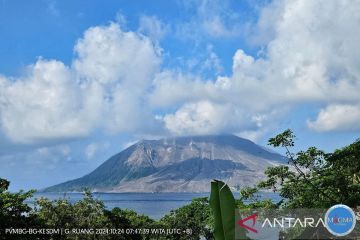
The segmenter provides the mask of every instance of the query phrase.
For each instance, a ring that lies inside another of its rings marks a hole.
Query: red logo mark
[[[242,227],[246,229],[255,233],[259,232],[257,230],[253,228],[256,222],[256,219],[258,215],[257,213],[254,214],[241,220],[237,221],[237,224]],[[244,224],[244,223],[249,220],[252,220],[252,224],[251,227],[247,225]]]

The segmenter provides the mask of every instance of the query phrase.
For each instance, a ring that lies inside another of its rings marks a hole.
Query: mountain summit
[[[89,188],[93,191],[120,192],[206,192],[210,190],[210,181],[215,178],[227,182],[231,187],[240,186],[248,186],[256,183],[264,177],[264,171],[267,167],[285,163],[285,157],[270,151],[248,140],[232,135],[212,135],[210,136],[199,136],[166,138],[159,140],[142,140],[110,158],[92,172],[80,178],[50,187],[44,190],[51,192],[80,191],[85,188]]]

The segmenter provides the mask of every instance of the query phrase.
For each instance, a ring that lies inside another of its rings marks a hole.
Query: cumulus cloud
[[[60,61],[40,59],[29,67],[26,75],[16,78],[0,77],[0,125],[3,132],[14,142],[27,143],[52,139],[82,137],[99,128],[114,132],[141,132],[148,135],[152,130],[158,134],[165,129],[175,134],[203,134],[230,131],[256,137],[293,107],[302,104],[315,104],[325,106],[319,113],[317,119],[307,121],[311,129],[322,131],[357,129],[358,111],[360,103],[360,49],[357,45],[360,40],[360,31],[358,27],[360,4],[343,1],[324,2],[307,0],[285,1],[273,2],[263,9],[256,26],[259,42],[264,45],[261,57],[251,56],[241,49],[237,50],[233,58],[232,74],[225,76],[216,76],[210,80],[179,70],[161,68],[161,50],[154,40],[163,37],[165,26],[155,17],[142,16],[138,32],[124,31],[117,23],[89,28],[74,46],[75,57],[69,67]],[[228,21],[238,18],[231,13],[223,22],[227,7],[216,7],[204,0],[197,8],[200,26],[209,21],[215,21],[211,28],[213,33],[223,33]],[[208,44],[209,61],[205,65],[220,73],[220,60]],[[209,18],[204,15],[206,9],[213,9],[216,14]]]
[[[218,103],[205,100],[194,102],[186,103],[173,114],[166,114],[163,119],[166,127],[171,133],[179,135],[208,134],[224,133],[233,132],[239,129],[254,129],[261,126],[264,120],[265,120],[263,116],[257,116],[243,110],[230,103]]]
[[[278,115],[284,114],[286,110],[301,104],[325,104],[325,109],[321,109],[317,120],[308,124],[311,129],[320,129],[324,131],[340,130],[350,128],[355,129],[353,122],[346,122],[340,118],[339,113],[351,107],[354,111],[353,119],[357,119],[357,109],[360,103],[360,51],[356,44],[360,39],[360,32],[357,26],[360,21],[360,17],[357,13],[360,9],[360,5],[343,1],[326,2],[312,1],[285,1],[275,1],[263,9],[257,25],[258,31],[265,33],[256,37],[263,38],[262,42],[265,46],[262,56],[256,58],[247,54],[241,48],[236,52],[233,59],[233,71],[231,76],[223,76],[214,81],[191,81],[176,77],[167,77],[157,81],[157,94],[170,102],[184,102],[183,109],[188,109],[187,104],[195,99],[219,100],[232,104],[253,117],[237,120],[249,121],[257,116],[262,116],[270,122],[272,117],[274,122],[277,116],[270,110],[277,110]],[[181,89],[182,94],[166,95],[163,89],[166,86]],[[330,116],[334,119],[321,127],[318,123],[326,121]],[[179,111],[179,118],[186,116]],[[249,131],[240,127],[238,131]],[[344,122],[348,127],[340,126]],[[338,107],[345,104],[349,107]],[[174,126],[170,126],[173,132]]]
[[[157,69],[160,62],[160,59],[156,50],[148,37],[141,36],[133,32],[124,32],[118,24],[113,23],[108,26],[104,26],[92,27],[85,32],[84,37],[79,40],[75,47],[75,53],[78,55],[73,64],[76,72],[82,77],[89,80],[94,80],[102,84],[106,84],[114,82],[120,82],[128,87],[136,85],[136,88],[142,89],[152,77],[154,73]]]
[[[360,10],[360,4],[351,4],[345,1],[339,1],[328,3],[316,1],[276,1],[264,9],[258,23],[260,30],[265,28],[272,33],[267,35],[266,54],[263,58],[253,59],[240,50],[235,55],[234,60],[233,79],[242,85],[241,89],[254,93],[260,94],[264,100],[263,104],[269,107],[276,107],[282,104],[304,104],[321,103],[329,106],[320,111],[318,120],[327,118],[329,112],[338,112],[347,109],[346,105],[350,105],[355,109],[359,106],[360,100],[360,77],[359,73],[360,59],[360,51],[354,44],[360,41],[360,31],[357,27],[360,17],[356,12]],[[323,127],[323,131],[346,129],[340,124],[336,124],[331,127]],[[308,125],[315,129],[316,124]],[[262,103],[253,99],[255,103]],[[345,103],[344,107],[339,107]],[[335,119],[337,114],[333,114]]]
[[[172,132],[178,134],[202,134],[215,133],[223,130],[226,125],[227,128],[227,124],[222,116],[232,116],[231,108],[225,105],[215,104],[208,101],[203,101],[195,103],[188,103],[183,106],[173,114],[169,114],[164,117],[165,124],[168,129]]]
[[[85,136],[90,132],[95,123],[95,119],[102,112],[94,105],[89,113],[90,106],[86,106],[88,102],[92,103],[94,102],[82,96],[83,90],[76,83],[73,79],[71,70],[62,63],[54,60],[47,61],[40,58],[34,65],[28,67],[28,71],[27,75],[19,79],[2,79],[2,86],[0,119],[2,128],[6,135],[14,141],[24,143],[55,138],[69,138],[73,136]],[[95,97],[96,93],[90,89],[88,93],[91,94],[90,98]]]
[[[34,143],[51,140],[75,138],[87,136],[97,128],[104,128],[115,132],[123,130],[135,131],[143,126],[140,120],[144,117],[149,117],[148,124],[153,124],[152,117],[143,103],[142,95],[151,85],[152,78],[160,63],[160,58],[156,48],[147,37],[131,32],[124,32],[118,24],[113,23],[107,26],[99,26],[88,29],[75,46],[76,57],[70,67],[57,60],[38,59],[35,64],[29,66],[26,73],[22,76],[16,78],[0,77],[0,123],[1,129],[11,141],[19,143]]]
[[[360,130],[360,105],[340,105],[336,104],[334,105],[330,105],[325,108],[321,110],[317,117],[315,121],[308,121],[308,126],[312,129],[322,132],[324,131],[343,130]]]
[[[158,71],[161,60],[159,50],[151,41],[149,38],[134,32],[124,32],[118,24],[111,24],[106,27],[95,27],[88,29],[85,33],[83,38],[79,40],[75,47],[75,51],[78,55],[73,64],[74,69],[81,79],[92,82],[96,82],[102,86],[105,99],[103,105],[108,117],[101,120],[104,124],[105,128],[112,132],[126,131],[129,132],[143,129],[157,123],[144,102],[144,96],[147,90],[151,85],[154,74]],[[144,118],[149,119],[145,124],[142,122]]]

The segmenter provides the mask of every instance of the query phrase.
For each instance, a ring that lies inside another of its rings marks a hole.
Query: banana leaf
[[[214,217],[215,225],[214,234],[215,240],[235,240],[235,200],[232,193],[227,185],[221,181],[215,180],[211,182],[211,187],[210,204]]]

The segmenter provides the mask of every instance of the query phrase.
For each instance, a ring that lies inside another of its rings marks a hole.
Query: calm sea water
[[[190,203],[193,198],[205,197],[209,197],[210,193],[93,193],[93,196],[97,199],[102,200],[107,208],[110,209],[117,207],[125,209],[131,209],[141,214],[144,214],[154,219],[159,219],[172,210]],[[61,198],[66,198],[73,203],[82,199],[84,194],[80,193],[35,193],[33,198],[29,199],[28,204],[33,205],[36,198],[44,197],[53,200]],[[271,193],[262,193],[262,197],[270,198],[276,202],[279,198],[277,195]],[[239,193],[234,193],[235,197],[239,196]]]

